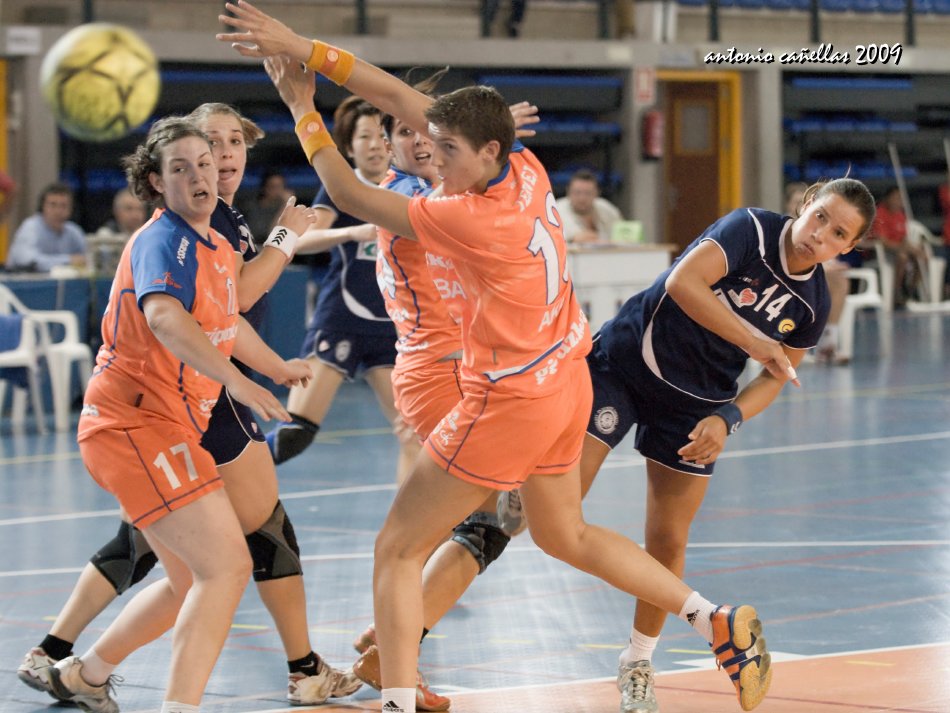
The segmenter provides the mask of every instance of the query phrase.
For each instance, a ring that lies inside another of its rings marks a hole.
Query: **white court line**
[[[934,642],[936,643],[910,645],[814,655],[795,656],[794,660],[817,659],[846,656],[857,656],[894,651],[931,648],[950,644],[950,642]],[[433,686],[440,692],[451,694],[462,694],[469,693],[482,694],[518,691],[525,691],[551,687],[550,683],[478,689],[455,686]],[[254,700],[259,698],[283,695],[283,690],[277,693],[264,692],[255,696],[247,696],[207,700],[203,701],[202,706],[206,708]],[[571,686],[607,683],[615,684],[616,676],[569,681],[565,681],[557,686]],[[257,709],[246,713],[290,713],[301,709],[288,706],[275,708]],[[657,671],[657,676],[664,677],[690,673],[694,673],[698,670],[694,667],[667,671]],[[347,700],[334,701],[335,706],[347,707]],[[154,713],[154,709],[150,708],[128,713]],[[361,699],[360,704],[366,701]]]
[[[792,655],[786,660],[811,660],[847,656],[858,656],[895,651],[932,648],[941,646],[950,645],[950,640],[925,644],[918,644],[812,655]],[[550,683],[534,684],[477,689],[453,686],[433,686],[437,691],[462,694],[491,694],[552,688]],[[616,676],[566,681],[556,685],[560,686],[574,686],[606,683],[615,684]],[[696,666],[668,671],[658,670],[655,675],[665,677],[697,672]],[[245,697],[202,702],[202,706],[210,708],[216,705],[222,705],[239,701],[253,700],[254,697]],[[277,708],[257,709],[246,713],[288,713],[297,709],[290,707],[281,707]],[[152,709],[129,712],[131,713],[152,713]],[[346,699],[334,703],[339,706],[346,706]],[[714,662],[710,656],[710,667],[714,666]],[[268,694],[260,694],[261,697]]]
[[[360,493],[395,490],[397,484],[386,484],[346,487],[304,491],[294,493],[280,494],[281,501],[288,500],[346,495]],[[25,517],[0,520],[0,526],[44,523],[75,519],[106,517],[117,517],[121,512],[117,509]]]
[[[950,547],[950,540],[903,540],[889,541],[877,540],[875,541],[796,541],[774,542],[722,542],[688,543],[687,549],[716,549],[797,548],[801,549],[816,548],[911,547]],[[373,551],[365,552],[325,554],[319,555],[301,555],[301,562],[320,562],[358,560],[368,560],[373,558]],[[0,578],[70,574],[79,574],[86,565],[81,567],[28,570],[0,571]],[[541,550],[535,545],[506,547],[505,553],[525,553],[542,554]]]
[[[950,431],[944,431],[931,433],[861,439],[781,446],[730,451],[725,451],[719,456],[719,460],[730,458],[740,458],[767,455],[795,453],[862,447],[884,446],[897,444],[950,439]],[[642,456],[623,457],[613,458],[604,463],[601,468],[618,468],[642,465],[646,462]]]

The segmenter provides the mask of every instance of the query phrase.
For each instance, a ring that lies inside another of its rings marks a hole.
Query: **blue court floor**
[[[899,312],[883,325],[875,314],[859,317],[855,359],[849,367],[806,363],[799,371],[802,388],[789,387],[772,407],[731,437],[692,533],[685,579],[711,600],[755,603],[777,661],[950,642],[950,314]],[[436,691],[446,693],[601,681],[615,676],[617,656],[628,638],[634,600],[540,553],[526,533],[518,538],[424,642],[421,665]],[[53,701],[17,682],[14,672],[24,653],[42,638],[92,551],[113,535],[117,524],[116,502],[89,479],[80,461],[73,434],[13,434],[5,422],[0,436],[0,712],[29,713],[46,710]],[[279,469],[282,498],[295,523],[305,563],[312,637],[318,651],[333,663],[350,664],[355,656],[349,644],[371,619],[371,581],[373,540],[393,496],[396,444],[364,383],[344,386],[315,446]],[[224,713],[285,711],[286,668],[277,635],[253,587],[248,590],[206,694],[203,710]],[[640,540],[643,526],[644,466],[628,439],[608,460],[585,504],[586,518]],[[158,710],[171,646],[167,636],[133,655],[119,670],[126,680],[117,693],[123,712]],[[670,619],[654,663],[664,672],[710,667],[711,659],[702,641],[681,621]],[[946,707],[908,699],[899,707],[833,700],[843,710],[921,710],[950,712],[950,686],[944,683]],[[950,646],[937,647],[918,664],[950,681]],[[124,603],[121,597],[79,641],[76,652],[83,652]],[[375,692],[365,689],[337,710],[378,708]],[[871,664],[848,671],[873,693],[880,674]],[[553,695],[545,711],[568,713]],[[501,708],[466,705],[464,709],[501,713]],[[608,700],[601,709],[613,713],[618,704]]]

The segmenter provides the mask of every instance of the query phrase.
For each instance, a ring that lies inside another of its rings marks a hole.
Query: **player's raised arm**
[[[296,33],[289,27],[244,0],[226,3],[226,8],[233,16],[219,15],[220,22],[239,28],[242,32],[220,33],[215,36],[220,41],[229,42],[243,56],[263,58],[284,55],[306,64],[309,69],[326,77],[369,102],[385,113],[391,114],[421,133],[426,133],[428,124],[423,113],[432,102],[431,98],[417,91],[397,78],[369,63],[355,57],[352,53],[317,40],[310,40]]]
[[[358,179],[350,166],[338,151],[320,115],[315,109],[314,96],[315,88],[313,74],[305,69],[297,62],[282,55],[265,58],[265,68],[284,102],[291,111],[296,124],[296,132],[308,159],[314,167],[331,198],[339,210],[405,237],[415,238],[408,214],[409,197],[394,192],[368,185]]]

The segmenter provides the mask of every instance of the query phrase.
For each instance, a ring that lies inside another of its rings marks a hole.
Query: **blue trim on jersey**
[[[519,367],[513,367],[503,370],[491,372],[482,372],[491,383],[495,383],[507,377],[524,373],[561,347],[564,341],[563,338],[535,359],[527,364]]]
[[[405,172],[398,168],[392,167],[394,179],[383,186],[388,190],[410,197],[429,195],[433,189],[432,183],[421,177]],[[408,340],[421,326],[422,316],[418,300],[418,295],[411,285],[409,276],[404,267],[400,264],[396,254],[395,246],[398,241],[407,239],[402,236],[394,235],[391,244],[391,256],[402,277],[403,286],[411,294],[415,312],[415,325],[408,333],[402,341]]]
[[[506,161],[498,176],[488,182],[486,190],[503,181],[508,175],[511,169],[510,161]],[[520,153],[525,149],[524,145],[518,140],[516,138],[509,153]]]

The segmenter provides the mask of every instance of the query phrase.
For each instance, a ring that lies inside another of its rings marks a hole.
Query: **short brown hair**
[[[125,170],[129,188],[136,197],[145,202],[150,202],[161,198],[161,194],[156,191],[149,181],[150,173],[161,174],[163,153],[167,146],[183,138],[194,136],[208,142],[208,138],[195,122],[186,117],[173,116],[158,120],[151,127],[144,143],[138,146],[133,154],[123,157],[121,163]]]
[[[489,142],[494,140],[499,143],[498,163],[502,164],[507,160],[515,139],[515,128],[511,112],[505,100],[497,90],[492,87],[480,85],[462,88],[437,98],[425,112],[425,116],[428,121],[449,131],[461,134],[475,150],[479,150]]]

